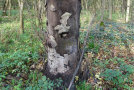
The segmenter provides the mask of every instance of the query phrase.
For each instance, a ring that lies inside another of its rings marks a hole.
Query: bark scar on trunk
[[[56,12],[56,9],[54,5],[52,4],[51,3],[50,10],[54,12],[55,10]]]
[[[62,56],[56,52],[55,48],[49,48],[49,52],[51,53],[48,53],[49,60],[48,61],[49,69],[50,67],[50,72],[54,74],[55,75],[59,74],[57,73],[62,73],[60,74],[67,72],[69,69],[69,63],[70,59],[73,59],[76,54],[75,53],[69,54],[71,55],[65,54],[63,55],[65,56]]]
[[[49,35],[48,37],[47,44],[49,47],[50,48],[55,48],[57,45],[57,43],[55,39],[52,35]]]
[[[67,22],[71,15],[71,13],[67,12],[65,12],[61,17],[60,23],[62,24],[56,26],[54,29],[55,30],[57,30],[59,35],[61,35],[61,37],[66,37],[69,31],[70,27],[71,26],[67,26]]]

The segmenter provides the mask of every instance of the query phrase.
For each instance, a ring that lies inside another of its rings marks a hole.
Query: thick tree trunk
[[[127,0],[127,5],[126,18],[126,22],[130,21],[129,20],[130,8],[130,0]]]
[[[46,5],[47,15],[48,22],[47,23],[47,33],[48,39],[47,37],[48,55],[48,61],[46,71],[47,69],[47,74],[48,74],[50,78],[55,77],[61,77],[68,86],[68,84],[76,67],[78,61],[79,55],[79,47],[78,43],[79,31],[80,24],[79,24],[81,5],[80,6],[81,1],[79,0],[48,0]]]

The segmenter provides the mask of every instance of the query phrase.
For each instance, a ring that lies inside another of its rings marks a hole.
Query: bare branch
[[[85,54],[85,49],[87,42],[88,36],[92,26],[94,19],[94,18],[96,14],[94,14],[89,24],[88,30],[85,38],[83,48],[82,53],[80,57],[80,61],[79,61],[74,73],[71,81],[70,82],[68,89],[69,90],[70,90],[72,85],[74,81],[74,79],[80,67],[83,60],[84,52]]]

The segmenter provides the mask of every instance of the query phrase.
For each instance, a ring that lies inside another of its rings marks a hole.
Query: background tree
[[[9,0],[9,14],[7,15],[11,16],[11,10],[12,4],[12,0]]]
[[[69,89],[71,86],[76,86],[77,90],[92,90],[96,89],[99,90],[103,88],[104,90],[111,89],[124,90],[133,88],[134,84],[134,64],[134,60],[133,62],[134,54],[134,0],[130,0],[130,7],[131,8],[127,9],[128,0],[0,0],[0,90],[26,90],[49,90],[53,89],[56,90],[60,90],[58,89],[64,90],[66,85]],[[126,23],[126,16],[130,17]],[[96,14],[92,21],[92,15],[93,17],[95,12]],[[80,10],[82,5],[82,11]],[[129,10],[129,14],[127,13]]]
[[[20,33],[24,33],[24,19],[23,14],[24,4],[24,0],[18,0],[18,2],[20,10]]]
[[[131,21],[134,25],[134,0],[133,0],[131,4]]]
[[[127,5],[126,18],[126,22],[130,21],[129,20],[130,9],[130,5],[131,1],[129,0],[127,0]]]
[[[112,17],[112,0],[109,0],[109,18],[111,21]]]
[[[9,0],[4,0],[3,3],[3,16],[6,16],[7,14],[7,10],[9,2]]]

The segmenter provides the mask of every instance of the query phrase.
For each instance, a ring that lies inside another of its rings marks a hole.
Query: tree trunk
[[[1,15],[6,16],[7,16],[7,12],[8,0],[5,0],[3,7],[3,14]]]
[[[112,17],[112,0],[109,0],[109,18],[111,21]]]
[[[52,77],[61,77],[65,83],[66,87],[68,85],[74,71],[77,65],[77,64],[79,57],[79,47],[78,43],[79,31],[80,23],[79,23],[81,7],[81,1],[79,0],[48,0],[47,3],[46,7],[47,13],[47,17],[48,21],[47,22],[47,41],[48,57],[48,61],[46,69],[47,70],[47,74],[50,78],[55,79]]]
[[[9,16],[11,16],[11,7],[12,3],[11,5],[11,0],[9,0]]]
[[[38,21],[38,25],[41,31],[42,29],[43,31],[42,20],[42,13],[43,15],[42,10],[42,4],[41,0],[38,0],[37,7],[37,13]]]
[[[105,7],[105,0],[101,0],[101,21],[105,20],[104,19]]]
[[[130,7],[130,0],[127,1],[127,5],[126,18],[126,22],[130,21],[129,20]]]
[[[132,5],[131,10],[131,21],[134,25],[134,1],[132,1],[132,3],[131,7]]]
[[[19,5],[20,9],[20,33],[24,33],[24,25],[23,12],[24,0],[18,0]]]

